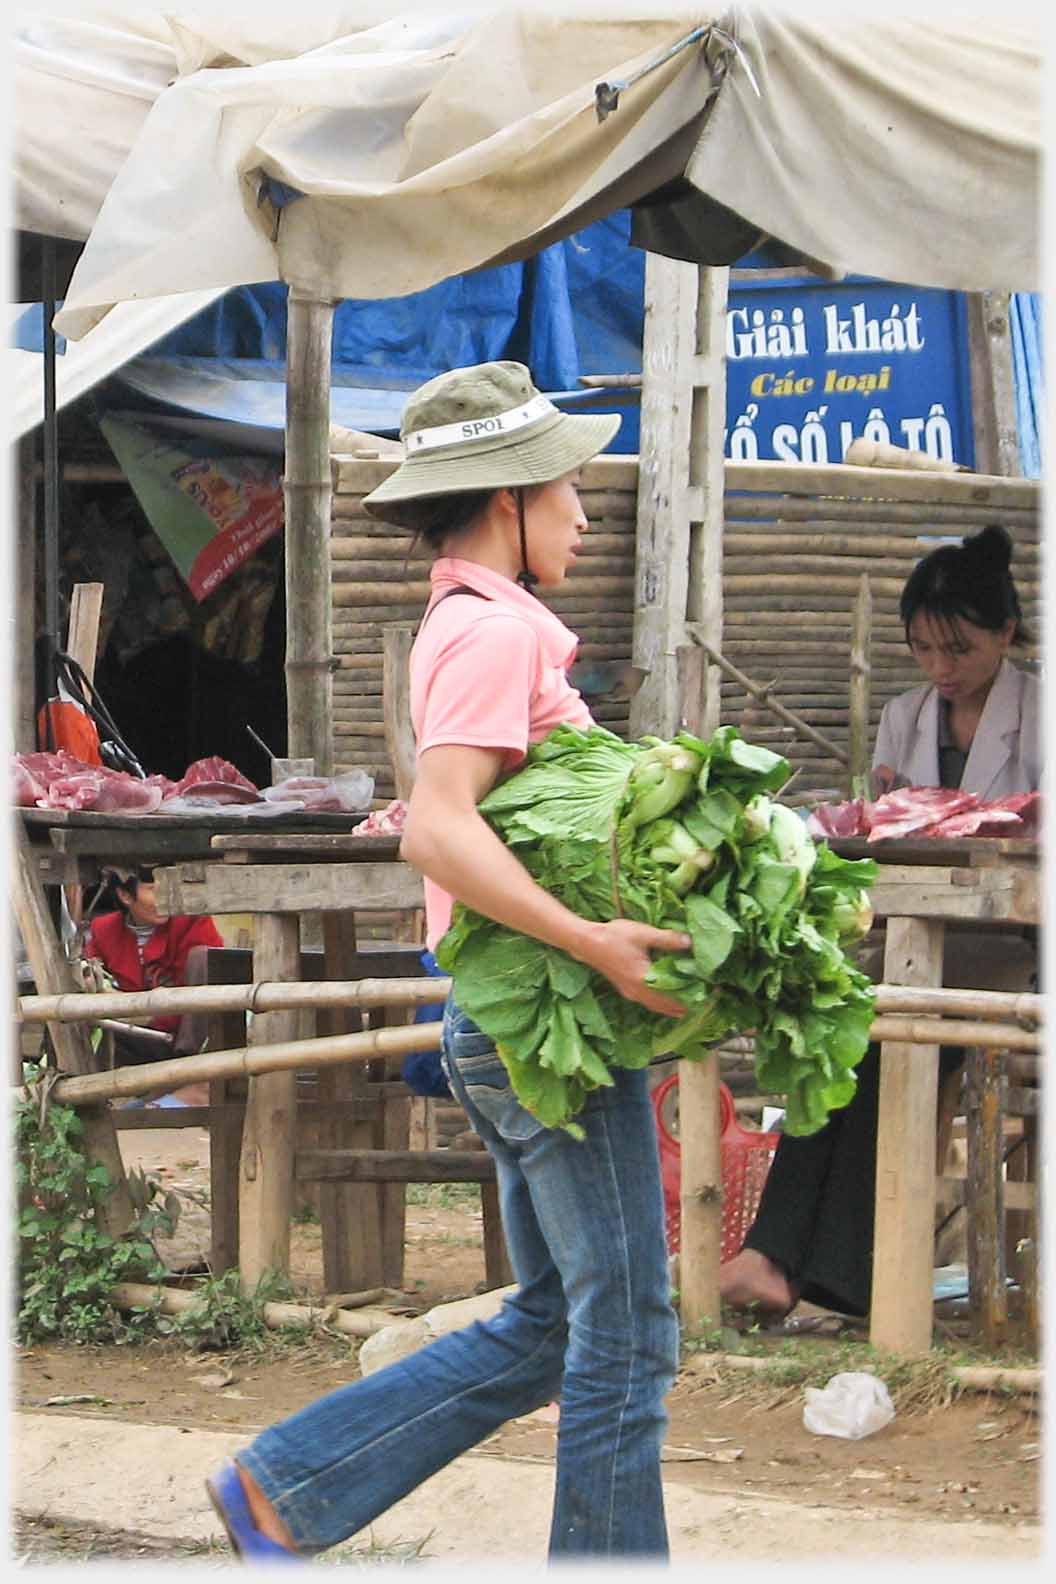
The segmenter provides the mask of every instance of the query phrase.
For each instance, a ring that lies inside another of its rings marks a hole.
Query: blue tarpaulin
[[[589,400],[592,410],[616,410],[624,419],[611,450],[634,454],[639,446],[639,413],[636,401],[605,401],[577,384],[581,375],[641,372],[645,253],[629,244],[630,214],[622,210],[522,262],[458,276],[407,297],[339,303],[334,314],[332,419],[347,429],[395,435],[407,392],[444,369],[495,358],[514,358],[527,363],[537,384],[564,405]],[[891,394],[841,400],[822,385],[828,370],[807,361],[801,370],[818,374],[810,400],[758,402],[753,423],[762,456],[802,456],[821,420],[829,430],[827,455],[837,461],[850,433],[862,433],[871,411],[896,443],[921,445],[927,415],[942,408],[953,429],[953,456],[971,465],[971,432],[961,294],[887,287],[881,282],[820,283],[814,278],[731,287],[731,310],[738,303],[802,302],[808,325],[813,299],[846,303],[876,287],[906,295],[903,318],[911,312],[910,297],[929,299],[928,343],[921,356],[893,360]],[[99,392],[104,408],[144,404],[273,432],[282,431],[285,411],[286,287],[277,283],[235,288],[119,370],[120,396],[112,386]],[[1017,293],[1012,300],[1012,347],[1022,472],[1040,476],[1041,416],[1044,399],[1040,297]],[[727,455],[736,453],[754,399],[748,378],[768,369],[767,360],[740,362],[735,347],[730,364]],[[24,313],[15,328],[16,345],[41,349],[40,305]],[[886,360],[879,355],[835,364],[831,375],[880,376]],[[742,264],[765,265],[769,258],[760,250]],[[776,375],[783,353],[779,348],[770,360]],[[766,306],[768,321],[783,315]]]

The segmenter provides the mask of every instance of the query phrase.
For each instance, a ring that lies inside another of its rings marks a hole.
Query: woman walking
[[[667,1558],[660,1470],[664,1401],[677,1365],[678,1327],[671,1304],[654,1119],[644,1070],[615,1069],[613,1086],[594,1090],[578,1117],[585,1139],[543,1125],[517,1103],[495,1044],[459,1011],[457,981],[444,1013],[443,1058],[450,1085],[495,1160],[504,1229],[517,1287],[497,1316],[445,1337],[265,1431],[207,1485],[234,1547],[247,1560],[291,1561],[332,1546],[362,1528],[433,1473],[503,1425],[561,1395],[550,1558]],[[566,416],[535,390],[523,365],[501,361],[449,372],[427,383],[408,401],[403,422],[405,461],[364,503],[372,514],[412,529],[436,552],[430,600],[411,657],[411,707],[419,760],[400,853],[425,876],[428,947],[433,950],[450,922],[452,899],[573,956],[607,977],[623,995],[671,1017],[684,1011],[676,1001],[645,986],[651,952],[689,949],[689,937],[624,919],[599,924],[577,917],[536,884],[477,812],[478,802],[556,725],[590,726],[588,708],[566,677],[578,640],[533,594],[534,586],[559,587],[573,564],[588,526],[577,492],[578,470],[611,441],[620,421],[613,415]],[[467,1513],[467,1553],[472,1550],[472,1515]]]

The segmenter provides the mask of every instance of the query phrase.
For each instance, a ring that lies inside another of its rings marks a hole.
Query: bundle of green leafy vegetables
[[[707,742],[683,731],[668,743],[652,737],[630,745],[603,728],[559,726],[529,751],[524,768],[490,791],[479,810],[540,885],[581,916],[599,922],[625,917],[690,934],[693,950],[655,958],[647,983],[674,996],[688,1009],[680,1019],[659,1015],[623,997],[604,977],[563,952],[493,922],[458,903],[435,957],[452,976],[458,1005],[495,1041],[519,1101],[545,1124],[581,1134],[573,1119],[591,1089],[613,1083],[612,1067],[641,1067],[665,1052],[694,1060],[735,1032],[753,1034],[757,1078],[762,1092],[786,1096],[786,1132],[811,1134],[852,1097],[873,1014],[873,985],[843,949],[868,932],[872,917],[866,890],[878,873],[873,860],[845,860],[811,838],[800,815],[771,797],[791,775],[788,761],[723,726]]]

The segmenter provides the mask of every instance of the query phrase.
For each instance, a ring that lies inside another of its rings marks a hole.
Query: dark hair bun
[[[987,571],[993,574],[1005,573],[1009,571],[1013,550],[1012,540],[1006,529],[1000,525],[992,524],[964,541],[963,548]]]

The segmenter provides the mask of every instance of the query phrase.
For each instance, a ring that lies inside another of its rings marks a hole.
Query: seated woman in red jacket
[[[205,983],[205,951],[224,944],[213,920],[209,917],[163,916],[158,909],[152,869],[110,868],[108,893],[117,907],[93,918],[84,947],[84,957],[99,960],[121,990],[130,991]],[[149,1027],[172,1035],[172,1055],[192,1054],[201,1048],[206,1034],[200,1014],[154,1018]],[[171,1053],[131,1031],[116,1035],[116,1065],[142,1064],[163,1059]],[[172,1097],[188,1104],[208,1104],[208,1084],[198,1084],[176,1091]]]

